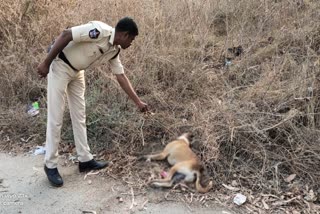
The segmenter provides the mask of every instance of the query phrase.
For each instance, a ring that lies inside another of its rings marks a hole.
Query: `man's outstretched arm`
[[[118,81],[121,87],[126,93],[130,98],[137,106],[140,110],[142,112],[149,112],[148,107],[146,103],[142,102],[134,90],[129,80],[126,76],[125,74],[116,74],[117,81]]]

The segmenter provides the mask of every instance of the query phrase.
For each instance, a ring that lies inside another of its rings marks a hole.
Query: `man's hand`
[[[37,67],[37,71],[39,75],[40,78],[45,78],[48,74],[50,65],[52,62],[61,51],[67,46],[69,42],[73,40],[71,29],[65,29],[59,36],[55,41],[51,49],[43,63],[42,63]]]
[[[147,104],[141,101],[137,103],[138,109],[139,107],[140,112],[147,113],[149,112],[149,109]]]
[[[47,65],[43,62],[44,63],[42,63],[37,67],[37,71],[39,75],[40,78],[45,78],[49,72],[49,66]]]
[[[117,80],[119,83],[121,87],[128,95],[134,102],[137,106],[141,112],[146,113],[151,113],[149,110],[148,105],[140,100],[136,93],[132,87],[130,82],[126,76],[125,74],[116,74]]]

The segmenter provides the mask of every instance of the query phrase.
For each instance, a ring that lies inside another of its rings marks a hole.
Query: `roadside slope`
[[[231,214],[232,212],[215,205],[209,205],[209,207],[202,207],[198,205],[188,205],[178,202],[169,202],[163,199],[165,191],[155,190],[148,190],[145,192],[136,193],[132,198],[131,188],[111,178],[97,175],[89,175],[84,179],[85,175],[78,172],[76,165],[59,167],[64,180],[64,186],[60,188],[51,187],[48,182],[43,171],[43,156],[37,156],[23,155],[11,156],[0,152],[0,213],[25,213],[29,214],[36,213],[86,213],[83,211],[96,211],[96,213],[173,213],[179,214],[192,213]],[[131,202],[133,197],[134,203]]]

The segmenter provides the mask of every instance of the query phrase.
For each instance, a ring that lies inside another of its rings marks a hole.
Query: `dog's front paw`
[[[159,187],[155,184],[157,183],[153,181],[150,181],[149,184],[150,187],[154,188]]]
[[[139,161],[147,160],[147,156],[145,155],[141,155],[143,156],[140,156],[136,159]]]
[[[151,162],[151,157],[150,159],[149,155],[144,155],[142,156],[141,156],[137,159],[140,161],[146,160],[144,161],[148,162]]]

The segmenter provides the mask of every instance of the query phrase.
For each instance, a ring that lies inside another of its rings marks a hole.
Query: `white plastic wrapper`
[[[39,114],[39,103],[37,102],[33,102],[33,103],[28,105],[27,108],[27,112],[30,116],[34,117],[32,116],[35,116]]]
[[[46,151],[44,147],[42,146],[37,146],[33,154],[36,155],[41,155],[45,154],[45,150]]]
[[[234,203],[240,206],[241,205],[245,203],[246,201],[246,196],[240,193],[237,193],[233,200]]]

